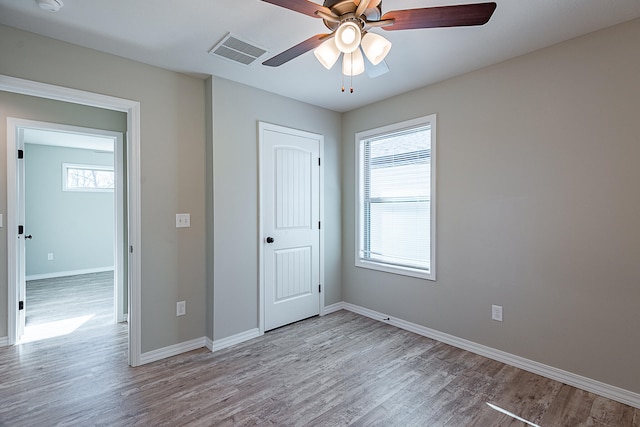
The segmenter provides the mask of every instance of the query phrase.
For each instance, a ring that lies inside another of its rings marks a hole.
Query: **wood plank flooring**
[[[135,368],[127,367],[127,325],[106,323],[99,327],[82,327],[67,336],[0,349],[0,426],[51,426],[55,425],[112,426],[148,425],[153,426],[429,426],[597,426],[640,427],[640,411],[580,390],[346,311],[341,311],[321,318],[316,317],[272,331],[261,337],[215,353],[202,349]],[[513,414],[512,416],[493,408],[489,404]]]
[[[96,323],[108,324],[113,321],[113,303],[114,296],[113,271],[55,278],[28,281],[26,287],[27,292],[26,301],[26,322],[27,326],[87,315],[88,314],[94,315]]]

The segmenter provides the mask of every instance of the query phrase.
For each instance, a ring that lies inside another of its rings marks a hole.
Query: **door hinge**
[[[23,159],[24,157],[24,151],[21,149],[19,149],[18,152],[18,159]]]
[[[318,166],[321,166],[321,160],[322,159],[318,158]]]
[[[24,234],[24,227],[23,225],[19,225],[18,228],[18,235],[20,235]]]
[[[319,284],[318,287],[319,293],[323,292],[321,290],[321,284]]]
[[[318,224],[318,228],[320,231],[321,227],[321,223],[319,220]]]
[[[133,247],[134,246],[130,245],[130,253],[133,253],[134,251]]]
[[[18,306],[18,310],[23,310],[24,308],[24,301],[19,301]]]

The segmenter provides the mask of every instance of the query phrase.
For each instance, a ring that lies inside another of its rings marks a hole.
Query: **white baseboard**
[[[200,338],[144,353],[140,356],[140,365],[149,363],[197,349],[205,347],[213,352],[222,350],[234,345],[256,338],[260,336],[259,329],[255,328],[250,330],[239,333],[235,335],[214,341],[207,337]]]
[[[205,337],[205,347],[211,351],[213,352],[213,341],[211,338],[207,337]]]
[[[206,346],[205,337],[203,337],[173,345],[141,354],[140,359],[140,365],[141,365],[157,361],[165,358],[174,356],[197,349],[202,348]]]
[[[9,345],[9,341],[8,337],[0,337],[0,347],[5,347]]]
[[[320,314],[322,316],[327,315],[331,313],[336,312],[340,310],[345,309],[345,304],[344,302],[341,302],[333,304],[324,307]]]
[[[383,321],[399,328],[451,345],[530,372],[552,379],[636,408],[640,408],[640,394],[601,382],[547,365],[483,345],[429,328],[403,320],[391,317],[382,313],[349,303],[341,303],[344,309],[376,320]]]
[[[103,267],[87,269],[67,271],[38,274],[30,275],[25,277],[26,281],[47,279],[63,277],[79,275],[86,274],[97,273],[110,271],[114,271],[114,265],[109,267]]]
[[[255,328],[229,337],[217,340],[210,341],[210,347],[208,344],[207,347],[213,352],[218,351],[243,342],[256,338],[260,336],[259,329]]]

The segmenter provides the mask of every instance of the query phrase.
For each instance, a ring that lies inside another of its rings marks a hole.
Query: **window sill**
[[[365,261],[357,258],[355,265],[357,267],[386,272],[389,273],[418,278],[432,281],[436,281],[435,275],[435,271],[431,270],[427,271],[413,268],[397,266],[373,261]]]

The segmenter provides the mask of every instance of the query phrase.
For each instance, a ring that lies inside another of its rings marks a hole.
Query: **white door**
[[[21,134],[18,139],[18,155],[16,181],[17,179],[18,203],[18,228],[17,259],[18,265],[17,269],[18,273],[18,302],[19,300],[16,341],[19,341],[24,333],[26,318],[26,242],[32,237],[28,232],[27,228],[28,226],[25,222],[25,187],[24,142]],[[18,132],[22,133],[24,129],[19,129]]]
[[[262,204],[261,217],[263,265],[264,330],[272,329],[319,314],[320,304],[320,176],[319,154],[322,136],[260,122],[261,172],[260,176]]]

